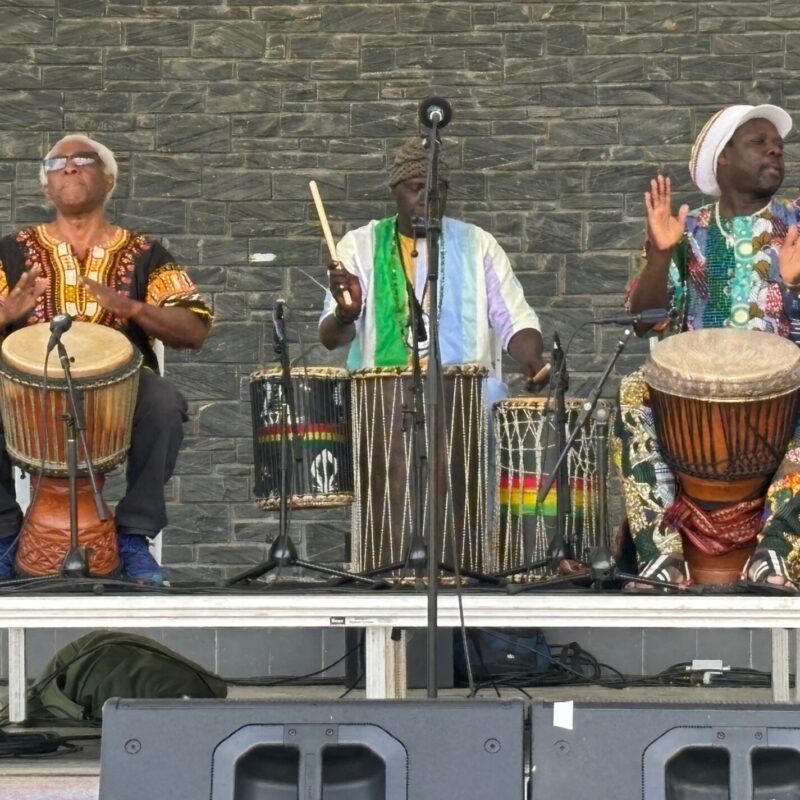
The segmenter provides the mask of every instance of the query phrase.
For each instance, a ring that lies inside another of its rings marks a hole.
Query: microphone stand
[[[558,453],[563,452],[566,447],[568,416],[566,406],[566,388],[564,378],[566,366],[566,356],[560,345],[560,337],[554,332],[553,360],[555,413]],[[570,549],[566,544],[568,539],[567,520],[572,511],[569,487],[569,467],[567,459],[562,459],[557,468],[556,473],[557,488],[556,501],[557,525],[556,538],[559,543],[563,543],[565,551]]]
[[[566,462],[570,449],[585,423],[594,410],[603,388],[616,362],[623,351],[633,332],[633,325],[627,325],[619,339],[613,353],[602,374],[584,402],[575,424],[565,442],[561,450],[555,466],[537,495],[537,504],[542,504],[558,476],[560,469]],[[553,582],[544,582],[537,584],[523,584],[508,588],[509,593],[515,593],[547,585],[552,586]],[[587,576],[586,573],[575,573],[557,581],[562,583],[573,582]],[[635,580],[635,575],[629,577]],[[604,465],[600,465],[601,472]]]
[[[302,461],[302,455],[298,447],[297,421],[288,345],[285,331],[283,316],[276,313],[273,329],[274,351],[280,361],[283,401],[280,408],[280,428],[281,432],[280,459],[279,533],[270,546],[266,560],[226,580],[223,585],[228,587],[255,579],[273,570],[288,567],[299,567],[335,578],[360,581],[374,587],[384,585],[383,581],[299,559],[296,547],[289,534],[288,528],[290,508],[289,504],[296,462]],[[289,457],[290,448],[292,455],[291,464]]]
[[[433,115],[427,141],[429,153],[426,186],[427,281],[429,308],[429,351],[426,390],[426,414],[428,422],[428,440],[427,457],[430,465],[428,477],[429,513],[428,517],[427,654],[427,696],[432,699],[438,696],[437,674],[438,594],[438,535],[437,527],[440,506],[439,465],[440,438],[439,413],[441,394],[441,356],[439,344],[438,290],[439,272],[439,246],[442,227],[438,169],[439,149],[437,130],[440,119]],[[454,553],[456,567],[459,553]]]
[[[70,547],[62,564],[62,574],[67,577],[88,577],[88,567],[86,549],[79,546],[78,539],[77,489],[78,469],[78,456],[77,449],[78,441],[84,456],[98,518],[102,521],[107,520],[107,512],[100,492],[85,435],[86,425],[82,396],[75,389],[71,374],[71,360],[64,345],[59,337],[56,344],[58,355],[65,377],[69,402],[69,411],[63,416],[66,426],[66,454],[68,470],[69,507],[70,519]]]

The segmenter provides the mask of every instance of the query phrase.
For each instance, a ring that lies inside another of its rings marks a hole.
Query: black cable
[[[47,732],[39,733],[8,733],[4,731],[0,737],[0,758],[33,758],[68,754],[78,752],[81,748],[70,743],[66,737]]]
[[[289,676],[276,679],[265,678],[231,679],[222,677],[221,680],[233,685],[254,686],[262,686],[266,687],[293,683],[309,679],[325,672],[336,666],[362,647],[365,640],[365,635],[363,630],[359,643],[349,649],[340,657],[318,670],[298,676]]]
[[[337,699],[343,699],[348,695],[356,688],[358,684],[365,676],[365,672],[362,670],[357,677],[351,684],[347,686],[345,690]]]

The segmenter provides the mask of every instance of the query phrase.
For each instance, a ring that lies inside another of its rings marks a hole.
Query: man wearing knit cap
[[[428,318],[424,195],[427,170],[427,153],[419,137],[408,139],[395,154],[389,173],[389,184],[397,209],[396,215],[370,223],[346,234],[338,246],[340,268],[331,270],[329,287],[320,324],[320,339],[329,350],[354,342],[349,352],[348,367],[354,369],[377,367],[409,367],[411,351],[407,285],[412,284],[427,328]],[[527,305],[522,287],[513,274],[508,258],[493,236],[474,225],[443,216],[440,250],[439,298],[440,306],[439,340],[443,364],[481,364],[499,381],[501,348],[506,350],[520,365],[531,389],[541,388],[544,376],[533,379],[543,370],[542,343],[537,314]],[[443,214],[449,182],[449,168],[442,158],[439,163],[441,206]]]
[[[350,343],[347,365],[374,384],[375,398],[365,410],[360,404],[364,435],[356,434],[357,443],[369,439],[357,458],[362,471],[357,482],[353,551],[366,566],[401,563],[409,556],[418,492],[413,488],[417,477],[409,450],[413,442],[407,411],[413,404],[412,395],[396,396],[396,380],[378,381],[376,375],[411,372],[414,338],[418,339],[421,362],[428,357],[429,296],[426,290],[428,266],[425,218],[427,153],[418,137],[405,141],[390,165],[389,184],[397,213],[346,233],[338,247],[339,268],[332,269],[320,325],[320,339],[329,350]],[[492,235],[476,226],[443,215],[449,182],[448,164],[439,159],[438,205],[442,216],[438,281],[439,341],[442,365],[453,367],[445,377],[443,423],[452,436],[439,447],[439,469],[450,477],[441,489],[449,499],[440,504],[441,524],[445,525],[445,508],[449,506],[453,537],[442,541],[455,541],[456,559],[463,570],[481,571],[491,490],[486,479],[485,453],[478,444],[491,403],[502,398],[501,359],[503,348],[520,364],[530,390],[541,388],[547,377],[538,317],[526,302],[522,286],[513,273],[508,257]],[[476,366],[489,372],[483,390],[484,407],[478,402]],[[417,321],[412,331],[410,309]],[[411,382],[402,380],[405,393]]]
[[[797,225],[800,218],[800,205],[774,197],[784,178],[784,138],[792,128],[792,120],[784,110],[774,105],[736,105],[721,110],[705,124],[693,147],[690,164],[691,177],[702,192],[718,199],[691,212],[685,204],[673,215],[670,180],[659,174],[645,195],[648,224],[645,266],[628,293],[632,313],[655,307],[672,308],[675,316],[667,333],[709,328],[728,327],[770,332],[800,342],[800,245]],[[616,425],[615,458],[622,472],[628,520],[636,546],[641,574],[657,579],[679,582],[687,576],[681,538],[669,510],[676,499],[675,479],[660,454],[646,387],[639,371],[621,381],[620,412]],[[748,580],[793,586],[800,573],[800,433],[798,429],[768,491],[757,548],[744,569]]]

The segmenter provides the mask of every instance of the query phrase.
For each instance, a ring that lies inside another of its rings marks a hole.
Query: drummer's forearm
[[[348,344],[355,338],[356,332],[355,324],[342,322],[335,314],[330,314],[321,321],[319,328],[319,337],[322,344],[329,350],[333,350]]]
[[[144,330],[146,334],[163,341],[165,345],[178,349],[199,349],[207,337],[209,330],[208,323],[189,309],[175,306],[169,307],[160,307],[145,303],[140,301],[129,318]]]
[[[649,250],[647,257],[647,262],[629,299],[629,305],[631,313],[639,313],[644,310],[652,308],[663,308],[667,306],[668,298],[668,274],[671,256],[671,250],[659,251]]]

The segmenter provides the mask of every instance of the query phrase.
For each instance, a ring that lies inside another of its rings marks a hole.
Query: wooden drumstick
[[[315,181],[311,180],[309,183],[309,188],[314,201],[319,220],[327,246],[329,250],[331,261],[338,263],[339,259],[337,254],[336,247],[323,205],[322,199]],[[349,291],[345,289],[342,293],[342,297],[349,306],[352,301]]]
[[[530,382],[535,383],[539,383],[543,381],[548,377],[551,371],[551,364],[545,364],[530,380]]]

